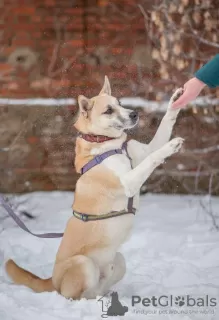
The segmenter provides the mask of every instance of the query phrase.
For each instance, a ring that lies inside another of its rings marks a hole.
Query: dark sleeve
[[[219,86],[219,54],[217,54],[214,58],[207,63],[195,73],[195,77],[206,84],[207,85],[211,88],[215,88],[215,87]]]

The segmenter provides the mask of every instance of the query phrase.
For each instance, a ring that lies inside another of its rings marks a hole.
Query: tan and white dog
[[[56,257],[52,278],[48,279],[42,279],[19,267],[10,259],[6,264],[6,271],[16,284],[27,286],[37,292],[51,291],[55,290],[67,298],[80,299],[81,297],[90,298],[105,294],[111,286],[120,280],[124,275],[126,270],[124,257],[118,251],[121,244],[125,242],[132,229],[134,214],[127,214],[95,221],[85,222],[75,217],[70,217]],[[112,155],[81,176],[77,182],[73,206],[73,210],[92,215],[106,214],[110,212],[123,210],[127,208],[128,197],[134,197],[134,208],[138,207],[140,188],[156,167],[163,163],[166,158],[179,151],[183,142],[183,138],[176,138],[170,141],[171,132],[179,111],[171,109],[172,103],[182,92],[179,88],[172,97],[165,115],[152,141],[147,145],[134,140],[128,141],[127,148],[129,155],[132,160],[132,167],[129,159],[125,153]],[[80,95],[78,99],[79,107],[79,115],[75,125],[76,129],[84,135],[77,138],[76,143],[76,152],[75,165],[77,172],[96,155],[102,154],[109,150],[120,148],[127,138],[125,130],[134,127],[138,121],[138,112],[122,107],[116,98],[111,95],[110,84],[106,76],[104,85],[99,95],[90,99]],[[94,141],[87,141],[86,134],[95,137]],[[105,141],[103,137],[113,138]]]

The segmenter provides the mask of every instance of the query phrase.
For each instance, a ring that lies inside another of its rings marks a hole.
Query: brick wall
[[[6,151],[0,152],[0,190],[3,192],[18,192],[40,190],[52,190],[59,189],[64,190],[73,189],[75,184],[76,178],[73,166],[75,132],[72,125],[73,117],[68,108],[62,108],[35,106],[36,107],[10,106],[2,107],[0,115],[0,142],[1,148],[6,148]]]
[[[132,95],[136,90],[135,86],[140,86],[140,92],[144,95],[144,85],[137,82],[138,72],[136,65],[136,61],[143,63],[142,73],[151,73],[151,61],[146,44],[146,35],[143,17],[134,0],[109,1],[77,0],[0,0],[1,9],[0,18],[2,22],[0,36],[1,49],[0,54],[0,92],[1,96],[12,97],[53,96],[51,97],[76,96],[81,92],[92,95],[102,82],[103,77],[106,73],[111,79],[115,92],[120,95]]]
[[[97,0],[0,0],[0,97],[12,98],[53,97],[76,97],[80,94],[91,96],[97,93],[102,84],[104,75],[108,75],[111,81],[114,93],[117,97],[126,96],[141,96],[154,100],[153,88],[163,86],[162,81],[156,82],[156,68],[151,56],[142,15],[134,0]],[[75,134],[73,126],[73,116],[76,106],[65,107],[21,106],[0,105],[0,192],[25,192],[37,190],[74,190],[75,182],[77,178],[73,166]],[[214,194],[219,194],[217,163],[218,152],[214,150],[206,153],[198,152],[194,154],[189,151],[170,159],[163,167],[157,170],[147,185],[145,191],[168,192],[207,192],[212,171],[214,175],[212,190]],[[212,109],[209,117],[201,112],[195,115],[188,111],[184,113],[176,128],[176,134],[187,138],[186,145],[187,150],[207,147],[216,141],[218,134],[217,123],[212,120],[212,116],[216,111]],[[152,115],[141,112],[141,125],[134,134],[137,139],[145,142],[150,140],[158,125],[162,115],[158,113]],[[154,2],[149,0],[143,4],[149,8]],[[202,173],[198,179],[197,173]],[[214,141],[210,141],[213,135]]]
[[[9,106],[1,108],[0,119],[0,148],[10,148],[0,152],[0,192],[25,192],[39,190],[74,190],[76,180],[78,176],[75,172],[73,165],[76,132],[73,127],[74,117],[71,110],[67,107],[19,106]],[[185,138],[184,153],[173,156],[162,166],[158,168],[144,187],[142,191],[181,193],[207,193],[209,188],[209,182],[212,178],[212,193],[219,194],[219,186],[218,182],[219,174],[218,166],[219,156],[216,141],[218,134],[218,125],[212,121],[211,113],[214,109],[209,109],[209,114],[204,116],[202,110],[197,114],[193,114],[191,110],[182,112],[177,122],[173,135]],[[143,110],[139,109],[141,119],[138,127],[129,136],[143,142],[148,143],[157,129],[163,114],[157,113],[147,113]]]

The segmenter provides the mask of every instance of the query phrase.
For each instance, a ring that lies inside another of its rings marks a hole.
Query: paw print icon
[[[180,307],[184,306],[185,304],[185,298],[181,296],[177,296],[175,299],[175,305],[179,306]]]

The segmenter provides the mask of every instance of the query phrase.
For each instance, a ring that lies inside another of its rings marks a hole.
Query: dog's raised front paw
[[[172,106],[173,102],[177,100],[183,93],[183,89],[181,88],[180,88],[176,90],[170,99],[168,106],[167,113],[171,118],[175,119],[177,116],[180,110],[181,109],[173,109]]]
[[[170,99],[169,107],[170,106],[171,106],[173,102],[175,102],[183,93],[183,88],[178,88],[174,93]]]
[[[171,146],[172,152],[173,153],[177,153],[181,148],[183,144],[184,140],[183,138],[179,137],[172,139],[169,143],[170,148]]]
[[[178,152],[182,146],[184,139],[183,139],[179,137],[173,139],[167,143],[162,147],[161,152],[163,159],[164,159]]]

